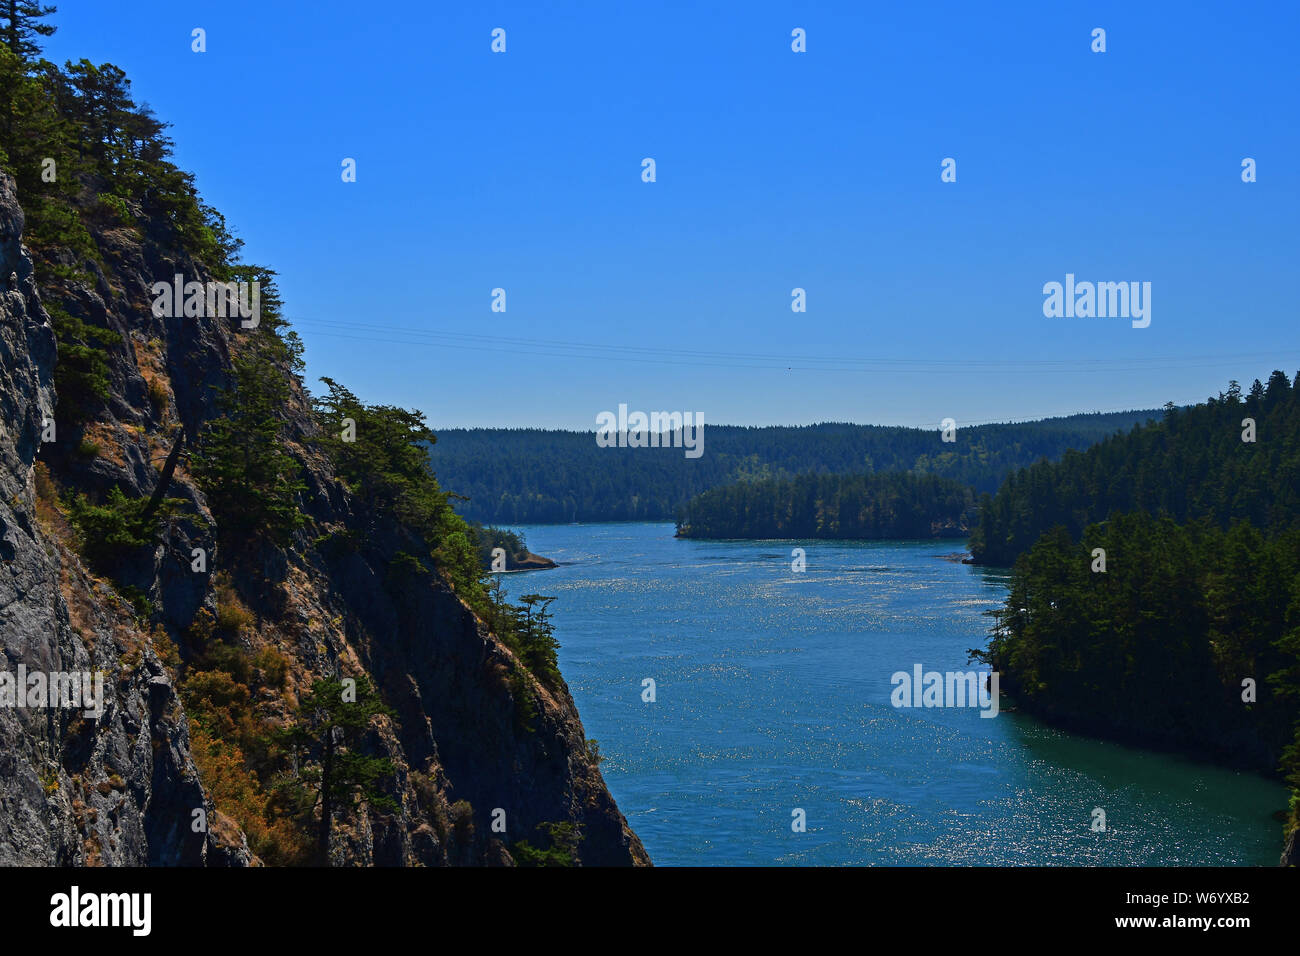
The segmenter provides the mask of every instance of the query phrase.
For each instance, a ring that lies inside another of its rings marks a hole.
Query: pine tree
[[[254,353],[234,359],[235,388],[222,396],[220,403],[223,416],[212,421],[201,437],[198,450],[194,453],[191,469],[206,494],[225,544],[241,547],[249,538],[264,535],[273,542],[286,543],[290,535],[304,520],[296,505],[296,495],[304,489],[299,463],[284,451],[280,433],[284,424],[277,414],[289,400],[288,380],[283,371],[267,359]]]
[[[312,760],[314,765],[299,773],[299,779],[316,792],[321,814],[318,829],[318,850],[323,864],[328,864],[330,840],[335,813],[354,810],[359,797],[376,809],[396,810],[396,802],[378,787],[380,780],[393,774],[393,765],[387,758],[368,756],[361,749],[375,717],[394,716],[395,712],[383,704],[375,690],[365,678],[347,683],[338,678],[330,677],[316,681],[295,712],[293,725],[281,736],[292,752]]]
[[[36,0],[3,0],[0,4],[0,16],[6,23],[0,30],[0,38],[9,49],[23,61],[32,61],[42,52],[33,37],[51,37],[57,28],[52,25],[38,22],[42,18],[58,11],[55,6],[44,6]]]
[[[520,644],[528,669],[543,682],[553,686],[559,681],[560,675],[556,655],[560,643],[554,636],[554,628],[548,608],[557,597],[537,594],[522,595],[516,618]]]

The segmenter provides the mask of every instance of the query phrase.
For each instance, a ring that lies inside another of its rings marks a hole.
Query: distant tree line
[[[957,481],[933,475],[892,472],[866,475],[802,475],[792,479],[771,479],[734,483],[707,491],[688,502],[678,518],[678,533],[685,538],[811,538],[852,539],[966,537],[976,501],[973,490]]]
[[[973,532],[970,548],[978,563],[1008,566],[1050,528],[1060,523],[1076,538],[1086,526],[1116,513],[1136,511],[1167,515],[1179,522],[1206,516],[1223,527],[1240,517],[1261,528],[1284,529],[1300,521],[1300,373],[1294,386],[1282,371],[1274,371],[1266,384],[1256,380],[1244,398],[1237,382],[1231,382],[1227,392],[1191,408],[1167,407],[1161,422],[1109,438],[1082,452],[1067,452],[1059,462],[1041,462],[1012,473],[992,497],[982,502],[979,523]],[[1255,441],[1243,441],[1244,419],[1253,419]]]
[[[687,460],[679,449],[622,449],[597,447],[593,432],[528,429],[443,429],[430,453],[440,479],[468,499],[455,503],[458,513],[485,524],[562,523],[581,521],[672,520],[691,498],[709,489],[744,479],[791,478],[803,474],[854,474],[910,471],[950,478],[981,491],[994,491],[1007,473],[1043,458],[1055,459],[1070,449],[1083,449],[1120,430],[1160,415],[1157,410],[1102,414],[1088,414],[1024,423],[958,427],[954,443],[941,442],[939,430],[829,423],[806,426],[774,427],[706,426],[703,457]]]

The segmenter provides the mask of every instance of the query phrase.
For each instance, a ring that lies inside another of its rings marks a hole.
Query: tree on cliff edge
[[[367,679],[347,680],[332,677],[316,681],[295,712],[293,725],[284,732],[285,741],[295,754],[301,753],[317,762],[300,772],[299,781],[316,792],[321,814],[318,831],[318,851],[322,865],[328,865],[330,840],[335,812],[353,810],[359,799],[364,799],[372,808],[393,811],[397,810],[397,803],[377,787],[381,778],[393,775],[394,767],[387,758],[367,756],[361,748],[376,716],[393,716],[395,712],[383,704]]]
[[[40,46],[34,41],[34,37],[49,37],[57,30],[53,25],[37,22],[42,18],[58,11],[55,6],[43,6],[36,0],[1,0],[0,5],[0,18],[5,19],[5,25],[0,30],[0,38],[11,51],[24,61],[34,60],[41,52]]]

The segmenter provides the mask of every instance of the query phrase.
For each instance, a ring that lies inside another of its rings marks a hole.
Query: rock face
[[[104,672],[104,712],[87,717],[78,709],[0,707],[0,865],[256,865],[237,810],[215,803],[191,746],[192,728],[176,684],[180,661],[190,661],[196,620],[217,610],[215,572],[223,567],[215,526],[201,491],[181,466],[166,493],[182,503],[157,541],[115,569],[116,586],[82,565],[66,522],[48,503],[57,489],[100,496],[115,485],[133,499],[150,495],[159,483],[158,467],[182,430],[191,437],[217,415],[216,390],[229,385],[234,326],[206,320],[154,317],[149,307],[151,284],[178,273],[202,282],[209,278],[202,265],[154,240],[148,223],[94,234],[104,262],[67,263],[89,277],[46,286],[22,244],[23,214],[12,178],[0,172],[0,278],[0,333],[0,640],[5,656],[0,672]],[[397,718],[381,720],[367,746],[393,763],[393,812],[360,812],[337,826],[330,853],[335,865],[431,865],[511,863],[510,843],[535,838],[539,824],[570,823],[580,828],[579,858],[585,866],[650,863],[604,785],[568,690],[511,684],[511,653],[433,570],[392,580],[393,557],[419,548],[403,527],[356,519],[361,508],[311,444],[315,421],[297,382],[286,415],[290,451],[304,469],[303,509],[312,524],[287,547],[260,546],[253,558],[261,572],[236,583],[257,624],[240,632],[249,650],[271,649],[287,663],[286,699],[255,702],[265,716],[282,716],[313,679],[347,672],[367,674]],[[42,442],[42,430],[55,416],[56,339],[42,298],[77,319],[122,337],[109,351],[110,398],[86,426],[58,427],[53,441]],[[322,531],[348,533],[348,548],[317,548]],[[209,568],[196,572],[190,563],[194,547],[211,555]],[[147,614],[132,609],[124,585],[147,601]],[[503,809],[506,833],[493,829]]]
[[[248,862],[247,849],[214,849],[210,837],[189,826],[195,808],[212,814],[190,754],[187,726],[174,685],[152,649],[122,627],[120,617],[58,544],[46,538],[36,520],[33,463],[41,442],[43,423],[54,415],[52,372],[56,356],[54,335],[40,302],[31,263],[21,246],[23,215],[15,198],[13,179],[0,172],[0,273],[17,275],[0,300],[0,542],[0,640],[7,672],[104,672],[106,680],[104,713],[88,718],[82,709],[0,707],[0,865],[194,865],[206,862]],[[69,587],[82,589],[83,614],[74,630],[64,592]]]

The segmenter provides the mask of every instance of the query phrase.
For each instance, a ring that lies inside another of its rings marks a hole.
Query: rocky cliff
[[[286,448],[301,470],[303,524],[287,544],[227,542],[183,453],[166,480],[168,454],[221,416],[220,395],[232,386],[232,359],[243,346],[238,322],[155,315],[149,304],[152,284],[177,274],[202,282],[213,278],[204,265],[167,241],[167,231],[133,210],[90,230],[98,256],[43,248],[37,267],[23,243],[23,202],[10,175],[0,173],[0,632],[8,671],[103,671],[106,705],[98,716],[71,709],[0,707],[0,864],[256,865],[260,846],[292,859],[275,827],[293,828],[288,815],[272,813],[272,784],[234,744],[289,723],[299,698],[321,676],[368,678],[393,714],[376,720],[364,748],[392,766],[380,783],[392,803],[381,809],[363,804],[337,819],[328,855],[334,865],[509,864],[518,842],[545,843],[546,828],[562,825],[579,834],[575,861],[587,865],[645,864],[649,860],[605,787],[567,687],[519,677],[520,664],[429,561],[394,581],[394,566],[421,547],[411,531],[354,496],[315,442],[318,426],[300,381],[292,375],[282,418]],[[123,550],[109,573],[86,558],[85,536],[67,520],[70,500],[101,501],[116,488],[129,500],[147,499],[164,486],[169,505],[153,541]],[[107,395],[74,422],[56,416],[55,370],[62,357],[51,316],[100,330]],[[185,705],[203,674],[212,675],[204,701],[228,700],[230,705],[198,729]],[[238,665],[204,672],[214,627],[225,630],[224,654]]]

